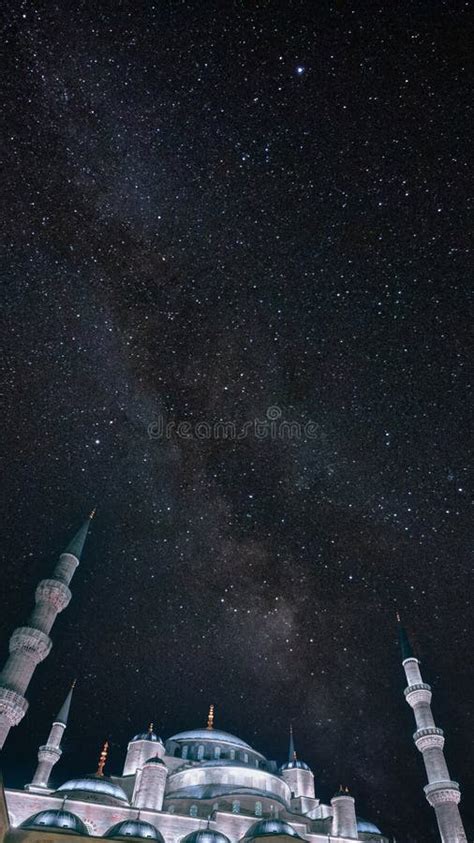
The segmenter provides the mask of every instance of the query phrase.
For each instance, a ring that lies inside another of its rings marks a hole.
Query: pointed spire
[[[288,758],[288,762],[292,762],[297,759],[294,741],[293,730],[292,724],[290,724],[289,735],[289,743]]]
[[[96,775],[102,778],[104,774],[103,771],[107,760],[109,744],[107,740],[106,740],[102,748],[99,758],[98,766]]]
[[[402,656],[402,661],[414,657],[413,650],[407,633],[404,627],[402,626],[399,612],[397,610],[396,614],[398,626],[398,635],[400,648]]]
[[[77,680],[74,680],[68,693],[62,705],[54,722],[61,723],[65,726],[67,726],[72,697],[73,691]]]
[[[210,704],[207,722],[207,726],[206,728],[211,731],[214,727],[214,704]]]
[[[80,561],[83,549],[88,533],[91,522],[95,514],[95,508],[94,508],[84,523],[74,536],[66,548],[64,552],[73,555]]]

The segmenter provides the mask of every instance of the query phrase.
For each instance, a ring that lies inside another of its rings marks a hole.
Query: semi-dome
[[[80,778],[68,780],[58,788],[57,793],[67,793],[74,792],[78,799],[85,798],[89,800],[109,802],[108,800],[124,802],[128,804],[128,799],[122,788],[106,776],[91,775]]]
[[[156,827],[150,823],[136,819],[129,819],[117,823],[110,828],[108,830],[104,836],[107,838],[121,838],[128,837],[152,839],[164,843],[163,837]]]
[[[306,770],[311,772],[310,768],[304,761],[298,760],[294,760],[286,763],[281,766],[280,771],[292,769],[301,769]]]
[[[248,744],[236,736],[221,730],[203,728],[182,732],[174,735],[167,740],[179,742],[185,741],[189,742],[208,741],[214,741],[231,744],[246,749],[252,749]]]
[[[182,839],[181,843],[230,843],[229,838],[221,832],[209,829],[203,829],[201,830],[197,830],[187,835]]]
[[[284,821],[276,819],[265,819],[255,823],[249,828],[245,834],[245,838],[253,838],[271,835],[285,835],[301,839],[293,827],[288,823]]]
[[[381,830],[373,823],[364,819],[357,817],[357,830],[361,832],[375,833],[376,834],[382,835]]]
[[[45,828],[59,830],[65,829],[68,833],[83,835],[88,835],[87,828],[80,818],[71,812],[59,809],[50,809],[36,813],[21,823],[20,828],[29,829]]]

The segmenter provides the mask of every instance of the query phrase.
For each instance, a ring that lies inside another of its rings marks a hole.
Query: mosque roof
[[[20,828],[27,829],[45,828],[61,830],[65,830],[69,833],[84,835],[88,834],[87,828],[80,818],[71,812],[59,809],[49,809],[38,812],[21,823]]]
[[[236,736],[221,730],[213,729],[201,728],[199,729],[185,731],[172,736],[167,740],[180,742],[183,741],[207,741],[213,741],[232,744],[247,749],[252,749],[248,744]]]
[[[107,838],[121,838],[128,837],[152,839],[164,843],[164,839],[162,835],[155,826],[150,823],[137,819],[128,819],[117,823],[110,828],[108,830],[104,836]]]

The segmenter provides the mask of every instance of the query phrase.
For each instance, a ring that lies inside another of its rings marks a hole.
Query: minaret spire
[[[53,766],[57,763],[62,754],[61,745],[62,738],[67,725],[73,692],[76,682],[75,679],[52,725],[46,744],[39,747],[38,756],[38,764],[31,784],[27,786],[27,790],[42,790],[48,787],[49,780]]]
[[[0,674],[0,749],[2,748],[11,728],[19,723],[28,709],[28,704],[25,694],[33,674],[38,664],[45,659],[51,650],[52,644],[49,634],[58,614],[66,608],[72,598],[69,586],[75,571],[79,563],[93,514],[92,512],[65,550],[60,556],[51,578],[40,581],[35,594],[35,606],[28,619],[27,624],[14,630],[9,643],[10,654]]]
[[[289,731],[289,743],[288,758],[288,762],[295,761],[297,758],[294,741],[293,728],[292,724],[290,724]]]
[[[104,772],[103,772],[107,759],[109,746],[109,742],[106,740],[102,748],[99,758],[98,766],[97,770],[96,775],[103,778]]]
[[[430,705],[432,696],[430,686],[423,682],[418,659],[414,656],[407,633],[401,623],[400,616],[397,611],[398,632],[403,666],[408,684],[404,692],[406,700],[413,710],[417,729],[413,736],[416,747],[422,754],[428,781],[424,789],[427,800],[434,809],[442,843],[466,843],[466,837],[459,811],[460,791],[459,784],[451,780],[444,756],[444,732],[435,725]]]

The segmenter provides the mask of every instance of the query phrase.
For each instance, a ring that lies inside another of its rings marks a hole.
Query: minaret
[[[38,756],[38,764],[31,784],[26,786],[28,790],[42,790],[48,787],[49,778],[53,767],[61,757],[62,751],[60,746],[64,732],[67,726],[73,690],[75,685],[74,681],[64,702],[56,718],[53,722],[46,744],[39,747]]]
[[[428,801],[435,811],[442,843],[466,843],[466,837],[459,812],[460,790],[458,783],[451,780],[443,752],[444,740],[444,732],[435,726],[430,704],[432,695],[430,686],[423,682],[418,660],[414,655],[408,636],[400,621],[400,617],[397,612],[399,640],[402,657],[402,663],[408,684],[404,692],[406,700],[413,710],[417,729],[413,736],[416,747],[422,754],[428,780],[428,784],[424,789]]]
[[[69,604],[71,593],[68,587],[79,563],[94,511],[89,517],[60,556],[51,579],[42,580],[37,587],[35,595],[35,606],[25,626],[15,629],[10,639],[9,648],[10,654],[0,675],[0,749],[2,748],[11,728],[19,723],[27,711],[28,703],[24,696],[37,665],[46,658],[53,646],[49,634],[58,614]]]

